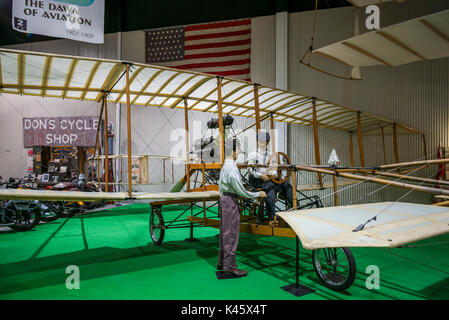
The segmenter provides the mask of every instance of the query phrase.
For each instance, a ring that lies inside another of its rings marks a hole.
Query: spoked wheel
[[[15,224],[10,226],[13,230],[18,231],[27,231],[32,229],[39,223],[41,216],[41,212],[40,208],[38,204],[32,201],[11,201],[6,204],[4,209],[6,218]]]
[[[153,208],[150,215],[149,228],[151,238],[154,243],[154,244],[159,245],[162,243],[164,238],[165,232],[164,220],[162,214],[159,210]]]
[[[312,252],[313,267],[318,276],[325,286],[334,290],[344,290],[350,287],[354,281],[356,273],[356,267],[355,260],[351,251],[347,248],[320,248]]]

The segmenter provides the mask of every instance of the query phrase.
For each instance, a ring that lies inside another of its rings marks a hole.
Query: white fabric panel
[[[321,53],[332,57],[355,67],[360,67],[389,64],[388,65],[396,66],[422,60],[421,56],[427,60],[440,58],[449,56],[449,10],[445,10],[434,14],[421,17],[404,22],[384,28],[378,31],[372,31],[321,48],[314,51],[314,53]],[[365,52],[362,52],[356,48],[352,48],[344,43],[356,46]],[[387,36],[380,36],[383,32]],[[431,27],[425,25],[430,23]],[[380,59],[376,59],[372,56],[374,56]]]
[[[386,203],[367,204],[303,210],[299,211],[280,212],[276,213],[292,227],[306,249],[314,249],[330,247],[396,247],[449,232],[449,225],[445,222],[449,217],[449,208],[445,208],[428,205],[394,202],[384,202]],[[376,216],[376,220],[367,223],[363,230],[355,232],[352,230]]]

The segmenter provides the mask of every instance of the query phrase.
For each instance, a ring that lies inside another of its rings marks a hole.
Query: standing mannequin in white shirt
[[[219,184],[220,200],[220,249],[217,266],[220,271],[222,268],[225,274],[241,277],[246,275],[247,271],[238,269],[236,263],[236,250],[238,245],[240,221],[240,215],[238,197],[250,198],[257,198],[266,196],[265,192],[250,192],[244,188],[240,173],[235,161],[239,152],[239,143],[237,139],[231,139],[225,142],[225,162],[220,172]]]
[[[271,181],[269,175],[276,177],[278,174],[276,170],[265,168],[252,168],[250,171],[249,181],[251,186],[258,188],[262,188],[262,190],[266,192],[266,212],[270,220],[274,220],[275,210],[276,193],[282,194],[287,199],[287,203],[291,208],[293,205],[293,196],[292,187],[290,183],[286,181],[280,184]],[[270,141],[270,135],[266,132],[259,132],[257,136],[257,143],[258,147],[257,151],[250,154],[248,158],[248,163],[253,164],[274,165],[277,161],[274,156],[274,154],[268,151],[268,144]]]

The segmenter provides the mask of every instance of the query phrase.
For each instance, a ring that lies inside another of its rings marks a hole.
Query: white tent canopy
[[[421,17],[387,27],[380,30],[368,32],[321,48],[313,51],[316,54],[320,54],[352,67],[362,67],[379,65],[392,66],[397,66],[418,61],[436,59],[449,56],[449,10]]]
[[[125,63],[121,61],[40,53],[5,49],[0,49],[0,93],[4,93],[70,99],[100,101],[107,92],[108,101],[115,103],[126,103],[126,79],[124,71],[126,65],[131,66],[129,78],[130,104],[135,105],[152,106],[168,108],[184,108],[184,98],[186,98],[189,109],[206,112],[217,112],[218,88],[217,77],[213,75],[137,63]],[[358,111],[324,100],[263,85],[257,85],[260,115],[262,117],[272,114],[275,121],[311,126],[313,122],[313,101],[315,101],[318,126],[326,128],[348,132],[356,131],[358,127],[357,122]],[[221,88],[223,112],[234,116],[255,117],[255,106],[254,83],[230,78],[223,78]],[[360,116],[362,130],[367,131],[376,128],[393,125],[393,121],[362,112]],[[423,134],[415,130],[398,124],[398,133]]]
[[[394,202],[379,203],[334,207],[275,213],[290,225],[300,239],[304,248],[312,250],[320,248],[339,247],[396,247],[449,232],[449,208],[418,204]],[[367,224],[362,231],[352,232],[355,228],[367,221],[378,214],[377,220]]]

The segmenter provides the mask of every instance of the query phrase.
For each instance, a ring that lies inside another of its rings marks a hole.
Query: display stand
[[[193,223],[190,223],[190,227],[189,225],[190,231],[190,237],[185,239],[184,241],[187,242],[199,242],[199,239],[193,237]]]
[[[299,284],[299,240],[297,236],[296,239],[296,283],[281,287],[281,289],[282,289],[298,297],[300,297],[315,292],[315,290]]]
[[[194,235],[194,227],[193,223],[190,223],[189,227],[190,231],[190,236],[183,241],[188,242],[199,242],[199,240],[200,239],[194,238],[193,233]],[[193,202],[192,204],[191,202],[190,207],[191,216],[193,216]]]

